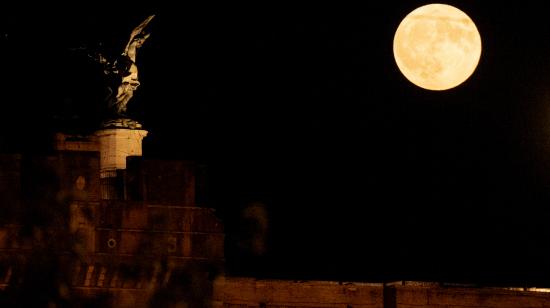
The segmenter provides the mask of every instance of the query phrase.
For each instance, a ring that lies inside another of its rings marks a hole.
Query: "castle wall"
[[[550,307],[550,292],[517,291],[503,288],[449,287],[441,286],[436,283],[426,283],[409,282],[398,285],[385,285],[381,283],[344,283],[325,281],[258,280],[253,278],[231,277],[220,277],[214,284],[214,292],[213,301],[214,307],[249,307],[292,308],[296,307],[367,308],[473,308],[519,308]]]
[[[149,161],[137,156],[128,158],[128,168],[119,172],[116,179],[121,184],[114,199],[102,199],[104,186],[100,177],[100,153],[92,148],[95,141],[66,139],[59,140],[57,153],[49,156],[0,155],[0,285],[0,306],[4,299],[19,301],[18,294],[9,290],[25,289],[42,295],[30,301],[59,296],[56,288],[38,289],[30,282],[59,287],[64,297],[83,305],[102,307],[149,307],[150,302],[161,303],[153,306],[165,307],[164,302],[182,298],[197,302],[203,300],[202,291],[211,289],[210,278],[222,270],[224,259],[224,236],[223,225],[211,208],[195,206],[195,164],[183,161]],[[165,299],[164,294],[176,294]],[[195,288],[202,283],[205,287]]]
[[[21,281],[30,265],[33,273],[46,274],[56,265],[54,272],[64,271],[63,281],[44,280],[70,289],[73,299],[94,301],[99,306],[128,307],[148,307],[151,302],[162,303],[170,293],[177,301],[182,298],[189,302],[211,301],[213,307],[281,307],[398,308],[507,308],[511,307],[532,308],[550,307],[550,293],[523,289],[457,287],[431,283],[402,282],[393,284],[324,281],[261,280],[252,278],[220,276],[212,282],[212,276],[219,273],[224,260],[224,234],[222,222],[217,218],[213,209],[196,206],[196,165],[183,161],[157,161],[134,157],[127,158],[127,168],[116,175],[121,182],[119,199],[101,199],[102,184],[100,178],[100,154],[94,150],[95,140],[70,140],[66,138],[59,141],[57,155],[45,157],[24,157],[20,155],[0,155],[0,290]]]
[[[550,307],[550,293],[544,292],[516,291],[500,288],[462,288],[448,287],[426,286],[393,286],[394,293],[395,308],[414,308],[418,307],[435,308],[454,308],[458,307],[487,308],[513,308]]]
[[[348,307],[361,308],[384,308],[383,288],[382,284],[368,283],[343,283],[328,281],[302,281],[280,280],[259,280],[252,278],[230,277],[219,277],[214,284],[213,307],[320,307],[333,307],[344,308]]]

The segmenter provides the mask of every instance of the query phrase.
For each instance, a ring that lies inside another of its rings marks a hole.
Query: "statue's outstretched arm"
[[[130,38],[124,50],[126,54],[127,53],[130,46],[134,41],[135,38],[142,33],[145,28],[155,16],[156,15],[151,15],[145,19],[142,23],[135,28],[133,30],[131,33]],[[149,36],[147,35],[143,37],[146,39]]]

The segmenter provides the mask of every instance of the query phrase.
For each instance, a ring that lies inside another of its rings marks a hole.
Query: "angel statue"
[[[131,32],[129,40],[122,54],[113,60],[108,59],[101,53],[88,54],[88,56],[103,65],[104,74],[112,80],[109,86],[109,94],[107,98],[107,106],[112,115],[117,116],[124,116],[127,110],[127,105],[133,94],[140,84],[138,80],[138,69],[136,63],[136,57],[137,51],[151,34],[144,31],[146,27],[154,17],[156,15],[152,15],[147,18]]]

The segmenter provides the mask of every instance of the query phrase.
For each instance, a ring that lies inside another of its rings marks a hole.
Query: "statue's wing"
[[[81,47],[73,48],[69,48],[69,50],[76,52],[83,53],[89,58],[91,59],[95,62],[102,65],[103,66],[105,70],[106,70],[113,65],[112,64],[107,57],[106,57],[100,52],[96,50],[89,49],[88,47],[84,46],[79,46]]]
[[[156,15],[151,15],[145,19],[142,23],[135,28],[133,30],[131,33],[130,38],[126,46],[125,50],[127,50],[129,45],[131,44],[135,37],[142,33],[145,28],[155,16]]]

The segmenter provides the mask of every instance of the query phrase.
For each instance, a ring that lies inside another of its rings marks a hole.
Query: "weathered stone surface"
[[[109,177],[110,173],[108,173],[119,169],[126,169],[126,158],[129,156],[142,156],[142,140],[149,133],[145,130],[135,129],[124,129],[118,128],[110,129],[103,129],[96,132],[98,140],[100,156],[100,165],[101,177]]]
[[[112,119],[106,120],[102,122],[101,127],[104,129],[114,128],[131,129],[141,129],[142,125],[138,122],[132,119],[128,118],[115,118],[117,119]]]
[[[221,302],[226,306],[231,305],[244,304],[252,306],[256,306],[263,303],[270,307],[282,306],[287,307],[345,307],[349,305],[356,307],[383,308],[382,284],[354,283],[342,283],[327,281],[309,281],[301,282],[286,280],[258,280],[251,278],[225,277],[217,280],[214,284],[214,301]]]
[[[214,282],[214,295],[213,300],[216,307],[259,307],[263,304],[267,307],[380,307],[391,308],[493,308],[532,308],[550,307],[550,294],[543,292],[513,291],[497,288],[443,288],[435,284],[429,284],[417,283],[386,286],[396,292],[383,292],[384,288],[382,284],[344,283],[324,281],[310,281],[302,282],[278,280],[257,280],[253,278],[229,277],[221,277]],[[384,295],[394,297],[384,299]]]
[[[424,287],[413,287],[399,286],[395,287],[396,293],[395,291],[396,301],[397,304],[407,304],[424,305],[428,305],[428,288]]]
[[[97,143],[97,139],[95,135],[76,135],[60,133],[57,133],[55,137],[55,149],[59,151],[82,151],[80,152],[89,151],[100,151]]]

